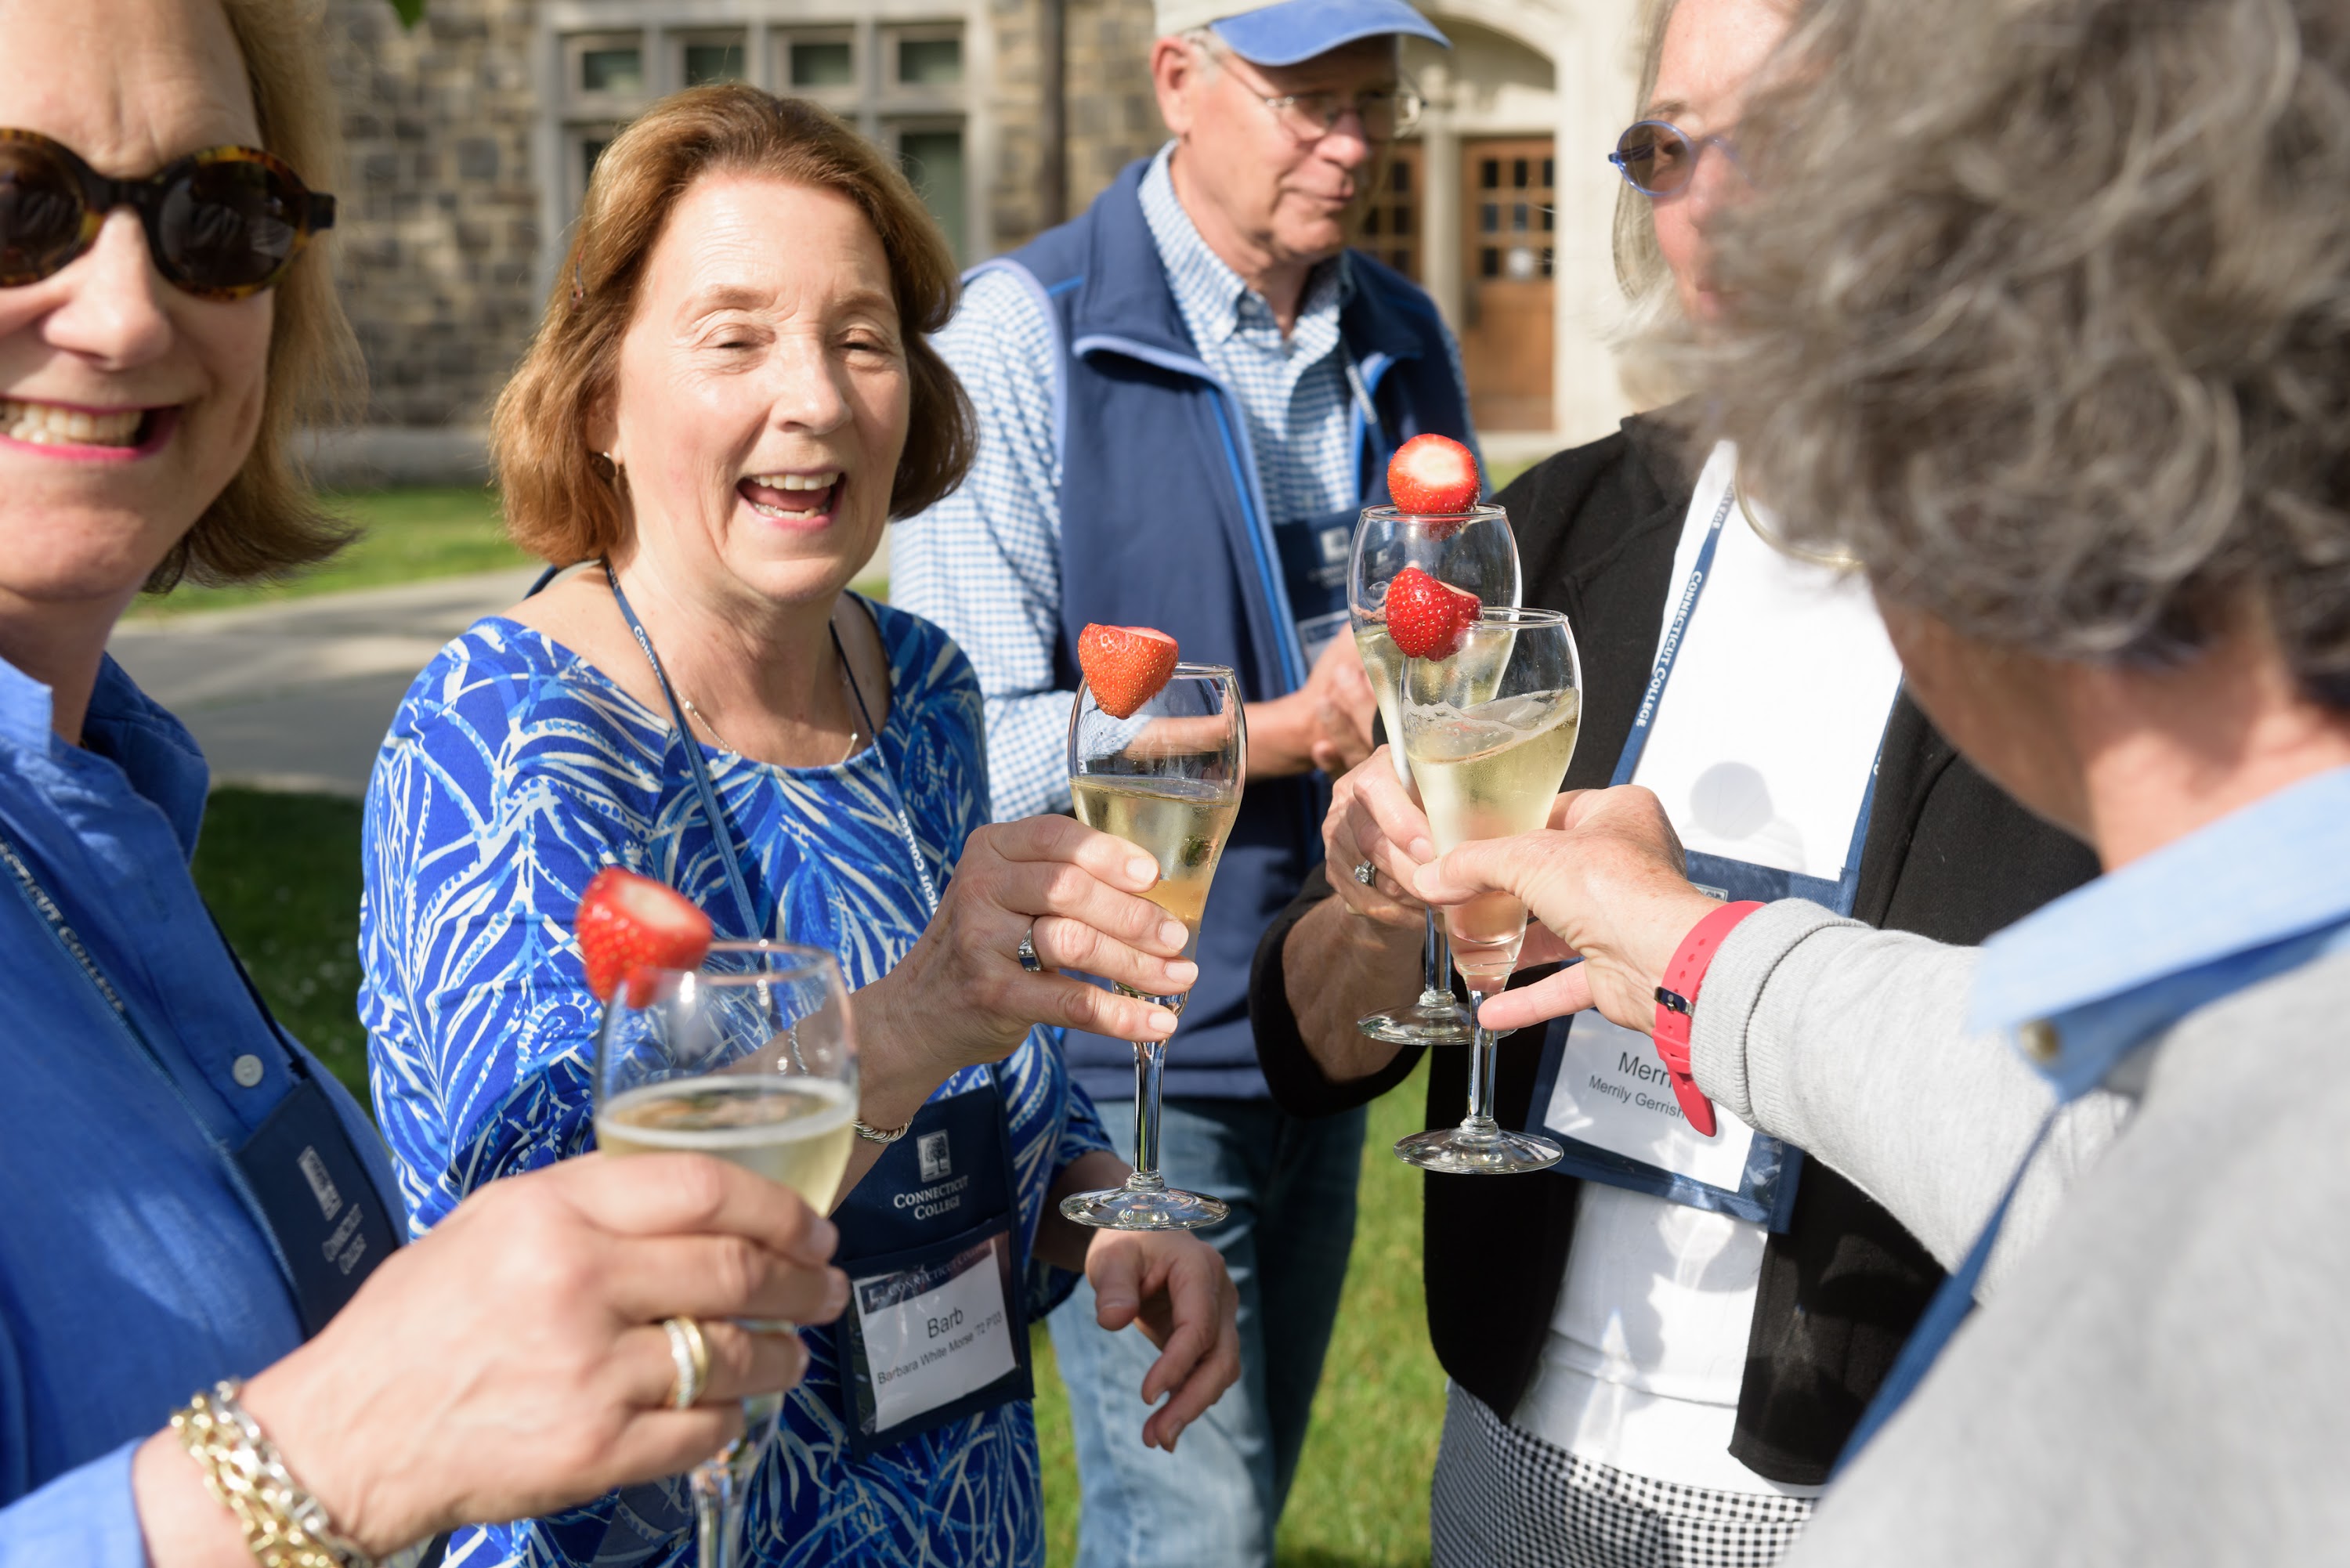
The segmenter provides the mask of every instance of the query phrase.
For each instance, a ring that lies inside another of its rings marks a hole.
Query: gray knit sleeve
[[[1774,903],[1742,922],[1726,940],[1706,975],[1693,1024],[1692,1069],[1700,1087],[1740,1118],[1825,1160],[1899,1218],[1946,1268],[1954,1266],[1974,1241],[2054,1103],[2051,1090],[1999,1034],[1968,1033],[1963,1023],[1979,951],[1903,933],[1879,931],[1801,899]],[[1986,1293],[2043,1230],[2073,1178],[2104,1150],[2131,1106],[2123,1096],[2099,1090],[2064,1111],[2020,1190],[1984,1283]]]

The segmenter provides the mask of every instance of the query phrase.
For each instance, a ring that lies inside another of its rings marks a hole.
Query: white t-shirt
[[[1900,670],[1863,581],[1783,556],[1758,535],[1733,504],[1634,779],[1658,794],[1687,847],[1831,880],[1840,877]],[[1536,1376],[1511,1419],[1514,1426],[1580,1456],[1646,1477],[1716,1490],[1814,1496],[1818,1489],[1778,1486],[1729,1455],[1766,1234],[1758,1225],[1596,1182],[1584,1183],[1563,1287]],[[1671,604],[1676,606],[1736,468],[1733,449],[1719,445],[1700,474],[1677,550]]]

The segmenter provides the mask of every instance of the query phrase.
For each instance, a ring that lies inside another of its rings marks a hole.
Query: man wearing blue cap
[[[1131,1392],[1156,1353],[1139,1332],[1104,1332],[1088,1289],[1050,1320],[1073,1410],[1084,1495],[1081,1564],[1265,1564],[1307,1422],[1352,1241],[1362,1113],[1300,1121],[1274,1106],[1256,1063],[1245,995],[1255,944],[1320,856],[1326,776],[1367,754],[1375,704],[1347,631],[1347,552],[1358,508],[1384,503],[1387,458],[1415,433],[1471,439],[1456,348],[1428,296],[1408,280],[1346,245],[1347,223],[1419,107],[1398,70],[1399,35],[1445,40],[1403,0],[1159,0],[1151,69],[1170,144],[1127,169],[1083,215],[972,273],[959,316],[937,340],[978,408],[981,456],[959,493],[898,526],[892,597],[948,628],[973,662],[985,699],[993,813],[1000,820],[1069,806],[1065,753],[1079,632],[1089,622],[1156,627],[1177,638],[1185,659],[1235,667],[1248,704],[1248,789],[1201,924],[1199,978],[1167,1061],[1161,1163],[1170,1183],[1224,1199],[1232,1218],[1202,1234],[1222,1251],[1240,1291],[1243,1380],[1164,1454],[1145,1449]],[[1131,1135],[1132,1053],[1124,1042],[1070,1033],[1069,1064],[1121,1141]]]

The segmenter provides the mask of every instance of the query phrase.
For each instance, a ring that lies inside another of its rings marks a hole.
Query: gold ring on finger
[[[664,1319],[661,1325],[668,1337],[674,1370],[672,1387],[668,1403],[672,1409],[684,1410],[696,1404],[708,1385],[711,1364],[708,1344],[699,1322],[691,1315],[680,1315]]]

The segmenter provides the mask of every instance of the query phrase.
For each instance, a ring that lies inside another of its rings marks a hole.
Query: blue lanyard
[[[290,1256],[276,1222],[234,1149],[222,1139],[191,1099],[122,999],[14,842],[0,832],[0,862],[5,862],[21,894],[114,1015],[135,1049],[193,1126],[264,1240],[289,1291],[300,1297],[304,1275]],[[221,940],[268,1029],[283,1052],[295,1093],[299,1092],[309,1076],[298,1053],[293,1051],[276,1019],[223,933]]]
[[[1691,619],[1707,582],[1724,525],[1738,495],[1733,479],[1715,509],[1692,571],[1679,597],[1655,667],[1610,781],[1610,788],[1631,783],[1653,731],[1655,719]],[[1840,915],[1849,916],[1856,900],[1860,867],[1873,810],[1881,752],[1881,739],[1878,753],[1872,760],[1869,775],[1831,902]]]
[[[608,560],[601,564],[618,607],[650,665],[665,698],[682,744],[699,801],[709,821],[745,938],[755,939],[762,935],[724,812],[698,742],[687,723],[681,706],[648,636]],[[929,914],[936,915],[941,901],[903,800],[884,757],[880,771],[890,794],[890,807],[903,836]],[[847,659],[837,629],[827,623],[835,653],[839,659],[866,732],[876,749],[883,742]]]

